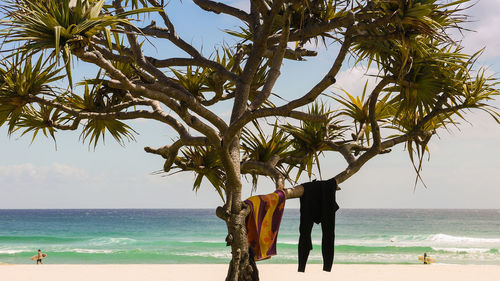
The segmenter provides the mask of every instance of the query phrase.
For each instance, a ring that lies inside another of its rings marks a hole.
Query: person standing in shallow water
[[[427,261],[427,253],[424,252],[424,264],[428,264]]]
[[[43,264],[42,259],[43,255],[42,257],[42,253],[40,249],[38,249],[37,260],[37,265],[38,263]]]

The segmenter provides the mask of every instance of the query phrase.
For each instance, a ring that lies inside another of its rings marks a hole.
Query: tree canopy
[[[217,214],[228,223],[228,243],[232,246],[233,258],[227,280],[249,280],[246,233],[240,229],[248,212],[241,199],[242,175],[250,175],[255,187],[260,176],[270,177],[278,189],[283,189],[287,180],[293,185],[303,172],[311,176],[315,165],[321,171],[319,156],[328,151],[340,153],[347,163],[334,177],[340,184],[357,172],[366,162],[400,144],[405,144],[418,176],[429,140],[438,132],[457,125],[470,110],[483,110],[499,122],[500,113],[490,102],[499,94],[496,78],[487,76],[476,62],[481,53],[465,54],[459,40],[452,37],[450,31],[462,29],[469,0],[446,1],[430,0],[378,0],[362,1],[340,0],[250,0],[248,11],[210,0],[192,0],[206,12],[228,15],[238,19],[241,25],[238,30],[226,30],[236,43],[219,45],[215,52],[207,56],[184,39],[168,16],[169,4],[153,0],[6,0],[1,5],[3,16],[1,34],[4,39],[0,67],[0,125],[7,125],[9,133],[32,134],[33,140],[41,133],[55,139],[56,133],[67,130],[81,130],[81,139],[95,147],[108,134],[120,143],[134,139],[135,131],[126,121],[139,118],[164,123],[179,134],[173,143],[158,148],[146,147],[145,151],[165,158],[163,172],[187,171],[196,173],[193,189],[198,189],[204,179],[208,180],[225,202]],[[280,93],[274,89],[286,60],[300,61],[317,54],[317,50],[309,49],[310,43],[330,45],[329,49],[338,52],[329,69],[307,92],[299,93],[291,100],[279,99]],[[360,65],[378,68],[377,84],[373,90],[359,93],[331,93],[330,87],[336,83],[337,76],[348,57]],[[72,65],[73,60],[85,61],[99,69],[95,78],[73,82]],[[152,56],[145,51],[144,44],[160,45],[167,41],[183,52],[186,56]],[[213,108],[223,102],[231,107],[231,117],[226,121]],[[300,187],[286,190],[288,198],[298,197],[302,193]],[[55,83],[68,78],[68,87],[57,87]],[[147,15],[155,19],[149,23]],[[332,110],[332,104],[341,109]]]

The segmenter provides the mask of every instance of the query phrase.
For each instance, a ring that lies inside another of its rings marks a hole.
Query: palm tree
[[[490,102],[499,94],[496,78],[485,76],[485,71],[474,67],[480,53],[465,55],[460,44],[448,35],[450,29],[460,29],[466,18],[462,13],[469,0],[458,0],[445,4],[437,0],[372,0],[368,1],[334,0],[297,1],[267,0],[251,1],[250,12],[210,0],[194,0],[195,4],[206,11],[229,15],[243,22],[238,31],[226,30],[238,42],[233,45],[223,44],[208,58],[177,33],[162,3],[155,0],[114,0],[110,6],[103,0],[6,0],[1,5],[4,17],[0,33],[4,39],[1,52],[6,55],[0,66],[0,125],[8,124],[9,133],[33,134],[32,140],[42,133],[55,139],[56,132],[82,128],[81,139],[95,146],[109,133],[119,144],[134,138],[135,132],[125,121],[140,118],[163,123],[173,128],[178,135],[171,144],[158,148],[145,147],[145,151],[165,158],[162,171],[166,173],[187,172],[196,173],[193,190],[198,190],[206,178],[220,195],[223,206],[217,208],[217,215],[229,226],[227,239],[232,255],[227,280],[251,280],[253,270],[249,263],[248,243],[244,224],[249,210],[242,200],[242,179],[249,174],[255,187],[260,176],[273,179],[276,189],[284,189],[288,199],[299,197],[304,192],[301,185],[286,189],[285,182],[294,185],[304,170],[310,178],[316,168],[321,177],[320,155],[326,151],[340,153],[348,164],[333,177],[339,184],[349,179],[370,160],[399,144],[406,144],[419,179],[423,157],[430,139],[439,131],[459,124],[470,110],[484,110],[499,122],[499,112]],[[306,48],[308,42],[335,43],[340,49],[330,68],[311,89],[289,101],[281,98],[274,88],[285,60],[300,60],[318,53]],[[378,66],[377,84],[372,91],[331,93],[327,89],[336,83],[336,77],[348,55],[358,64]],[[188,55],[184,57],[155,58],[148,55],[142,43],[165,40]],[[95,65],[99,70],[96,78],[72,84],[72,60],[79,60]],[[229,121],[222,118],[213,106],[223,103],[232,107]],[[143,24],[143,14],[157,16],[164,26],[155,23]],[[56,81],[64,81],[64,68],[68,78],[68,86],[65,90],[54,86]]]

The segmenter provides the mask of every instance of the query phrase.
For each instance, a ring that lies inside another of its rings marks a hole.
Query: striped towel
[[[263,195],[253,196],[244,201],[246,203],[250,206],[250,213],[247,218],[246,224],[248,233],[249,246],[254,250],[255,256],[255,261],[267,259],[276,254],[276,245],[278,233],[284,209],[286,198],[285,192],[281,190],[277,190],[271,194]]]

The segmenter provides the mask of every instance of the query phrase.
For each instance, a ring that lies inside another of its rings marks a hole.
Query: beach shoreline
[[[93,264],[89,265],[83,264],[74,265],[62,264],[27,265],[15,264],[0,264],[0,272],[1,280],[12,281],[26,281],[30,280],[45,281],[134,281],[138,280],[157,281],[197,280],[210,281],[219,281],[224,280],[227,270],[227,264]],[[296,264],[263,264],[258,266],[261,280],[281,280],[292,281],[311,280],[320,281],[324,280],[375,281],[419,281],[424,280],[429,281],[436,280],[471,281],[490,281],[495,276],[500,276],[500,265],[445,265],[441,264],[425,265],[407,265],[387,264],[383,265],[359,264],[335,264],[331,272],[323,272],[321,264],[308,264],[305,273],[298,273]]]
[[[12,264],[26,264],[39,249],[48,254],[47,263],[56,264],[228,264],[232,252],[226,246],[227,226],[209,210],[183,209],[179,210],[123,210],[109,209],[103,210],[84,209],[74,210],[0,210],[0,262]],[[335,264],[418,264],[418,257],[426,253],[440,264],[487,264],[500,265],[500,238],[498,234],[500,213],[496,211],[447,210],[443,211],[415,210],[384,210],[340,209],[336,217],[335,250]],[[261,264],[293,264],[297,262],[297,243],[299,239],[300,210],[286,210],[281,222],[277,244],[277,255]],[[308,257],[309,264],[322,262],[321,246],[322,242],[321,226],[315,225],[311,235],[313,249]]]

